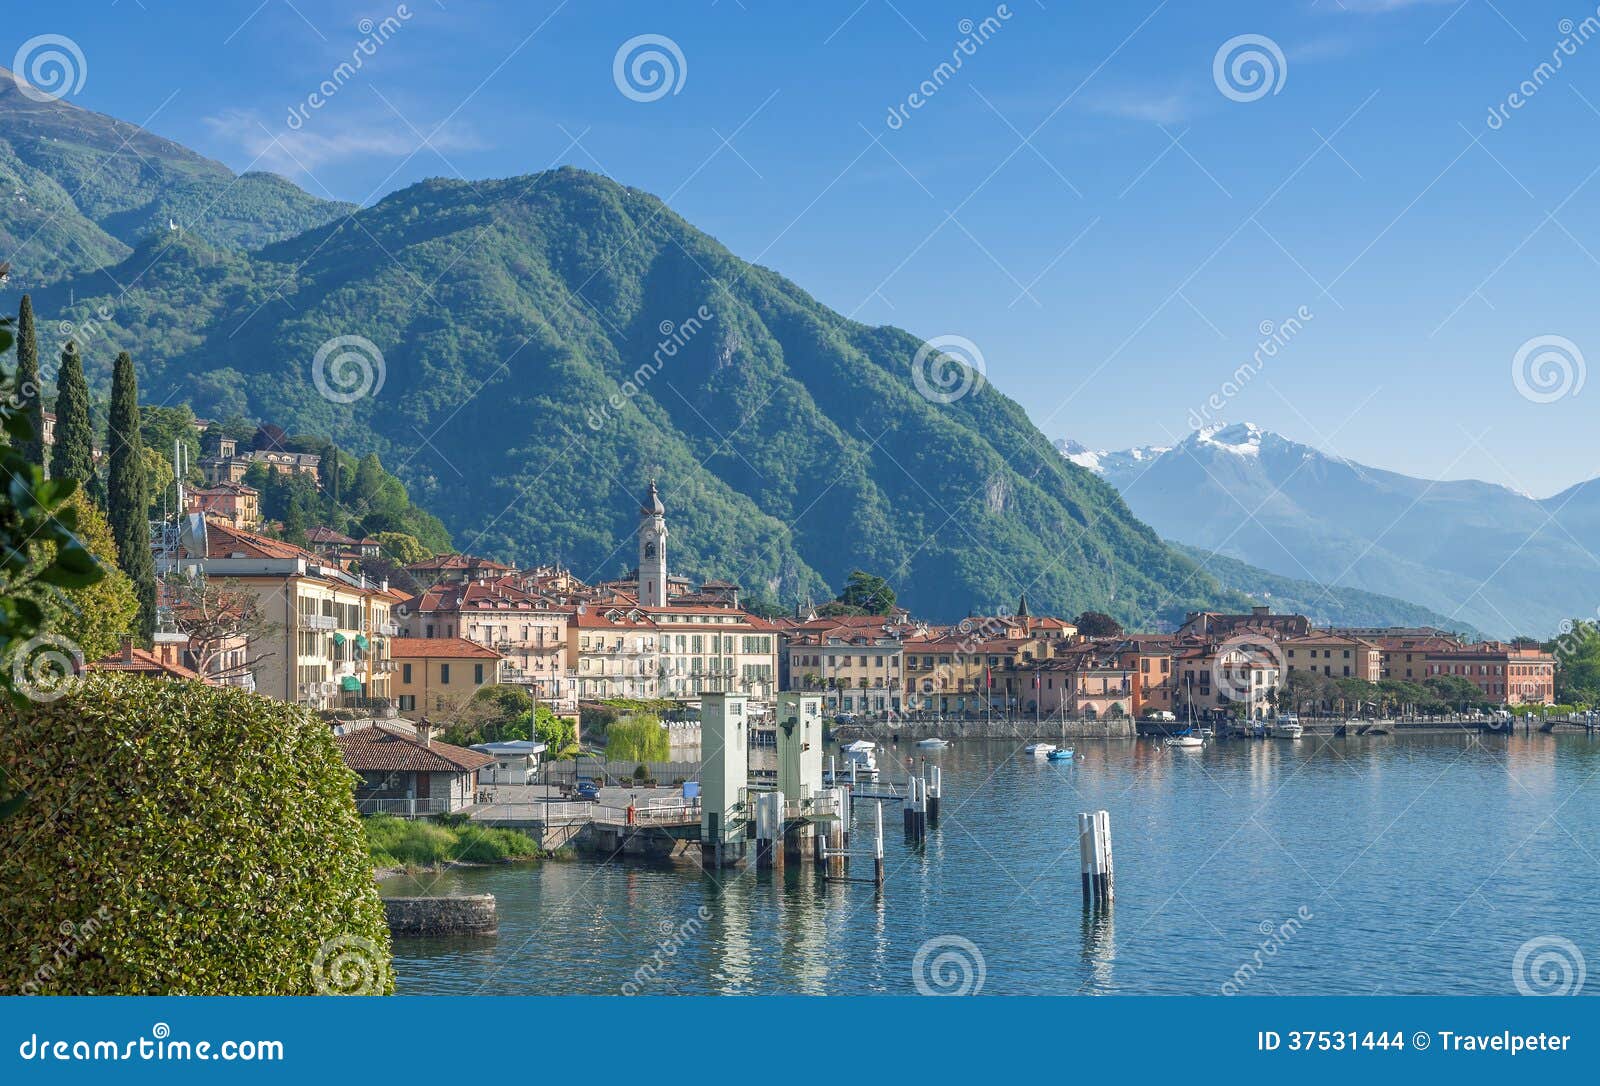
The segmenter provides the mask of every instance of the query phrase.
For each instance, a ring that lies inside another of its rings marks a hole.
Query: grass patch
[[[452,861],[475,863],[499,863],[540,858],[544,853],[531,838],[515,830],[475,826],[460,820],[441,822],[403,819],[381,814],[363,819],[369,853],[375,867],[433,866]]]

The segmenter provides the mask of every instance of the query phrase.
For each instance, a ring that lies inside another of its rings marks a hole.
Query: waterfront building
[[[585,608],[576,611],[568,618],[567,661],[575,680],[577,698],[584,699],[638,698],[647,699],[661,697],[660,635],[655,623],[641,608],[616,606],[597,610]]]
[[[1068,647],[1056,657],[1020,666],[1020,674],[1028,679],[1029,699],[1023,709],[1038,716],[1100,719],[1133,717],[1137,710],[1137,672],[1126,665],[1120,645],[1091,643]]]
[[[400,713],[416,713],[442,720],[452,720],[482,687],[498,683],[502,664],[500,653],[473,641],[458,637],[434,638],[395,637],[390,641],[389,652],[394,665],[391,682],[391,692]]]
[[[256,641],[251,670],[256,691],[314,709],[368,706],[371,701],[388,702],[392,667],[388,646],[399,631],[390,614],[395,598],[384,582],[372,582],[298,546],[235,528],[203,516],[192,518],[172,547],[157,552],[157,575],[177,571],[226,582],[228,589],[254,595],[268,627]]]
[[[825,712],[877,715],[901,712],[904,706],[904,645],[893,626],[880,617],[853,617],[850,623],[829,618],[817,619],[794,628],[786,633],[790,690],[820,694]]]
[[[1508,706],[1535,704],[1550,705],[1555,703],[1554,688],[1555,657],[1536,647],[1522,647],[1500,642],[1484,642],[1429,653],[1427,657],[1427,677],[1454,676],[1471,682],[1487,700]]]
[[[479,578],[438,582],[406,602],[402,619],[405,636],[425,638],[464,638],[496,651],[505,661],[501,681],[526,686],[532,696],[562,713],[576,712],[574,675],[568,660],[568,628],[574,609],[522,589],[516,577],[506,576],[497,579]]]
[[[456,812],[476,802],[476,773],[496,760],[490,754],[434,740],[431,724],[373,723],[336,734],[334,740],[347,766],[360,777],[355,794],[357,810],[363,814],[386,813],[404,818]]]
[[[1286,673],[1307,672],[1333,678],[1353,678],[1375,683],[1383,677],[1383,650],[1379,645],[1362,638],[1326,631],[1314,631],[1303,636],[1283,638],[1277,641]]]

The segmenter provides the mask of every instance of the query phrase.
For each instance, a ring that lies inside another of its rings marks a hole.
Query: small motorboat
[[[1064,762],[1071,761],[1074,757],[1074,750],[1071,748],[1056,748],[1051,750],[1047,754],[1047,760],[1051,762]]]
[[[917,748],[924,749],[943,749],[951,745],[949,741],[938,737],[923,738],[915,744]]]
[[[1023,751],[1025,755],[1037,758],[1045,757],[1058,749],[1055,744],[1044,742],[1036,742],[1026,746]]]
[[[844,760],[845,777],[869,781],[877,780],[879,770],[875,757],[875,743],[867,740],[859,740],[841,747]]]
[[[1277,738],[1298,739],[1302,737],[1304,730],[1303,726],[1299,721],[1297,714],[1287,713],[1278,716],[1272,727],[1271,736]]]

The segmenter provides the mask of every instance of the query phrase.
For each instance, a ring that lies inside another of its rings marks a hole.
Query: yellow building
[[[482,687],[498,683],[502,656],[496,651],[464,638],[416,638],[402,637],[391,640],[390,652],[394,667],[391,689],[400,712],[435,717],[453,717]]]
[[[229,590],[254,594],[266,627],[252,643],[252,671],[255,691],[314,709],[341,707],[374,707],[390,698],[389,640],[399,632],[390,612],[397,597],[385,585],[354,575],[295,545],[240,530],[207,516],[204,533],[185,537],[173,553],[157,557],[158,574],[175,570],[203,573],[209,580],[226,583]]]

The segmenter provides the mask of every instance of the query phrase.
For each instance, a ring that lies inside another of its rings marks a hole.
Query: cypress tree
[[[81,357],[74,343],[69,342],[64,349],[58,374],[55,405],[56,423],[50,461],[50,473],[53,478],[65,478],[78,480],[86,494],[99,505],[103,500],[93,458],[89,392],[85,380]]]
[[[42,383],[38,359],[38,342],[31,296],[24,294],[21,299],[18,320],[16,390],[22,413],[32,426],[32,437],[21,443],[20,450],[28,462],[45,467]]]
[[[148,521],[150,499],[141,434],[135,368],[129,353],[120,352],[114,366],[106,448],[108,452],[107,496],[109,517],[118,555],[118,564],[133,582],[139,600],[138,635],[146,645],[152,641],[155,624],[156,584]]]

